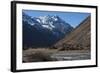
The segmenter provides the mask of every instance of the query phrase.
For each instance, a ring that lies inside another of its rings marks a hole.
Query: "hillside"
[[[82,49],[88,49],[89,51],[90,47],[91,43],[90,45],[91,40],[90,42],[91,38],[91,27],[90,29],[91,25],[91,22],[90,24],[91,20],[91,18],[89,15],[83,22],[79,24],[80,25],[76,27],[69,35],[64,37],[64,38],[54,45],[54,47],[59,48],[61,50],[82,50],[80,49],[84,50]]]

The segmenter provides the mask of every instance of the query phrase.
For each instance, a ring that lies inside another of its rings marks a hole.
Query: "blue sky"
[[[35,17],[43,16],[50,15],[57,15],[58,16],[66,22],[70,24],[71,26],[75,27],[81,23],[84,19],[90,15],[90,13],[86,13],[72,12],[63,12],[49,11],[44,11],[30,10],[23,10],[23,12],[24,12],[30,16]]]

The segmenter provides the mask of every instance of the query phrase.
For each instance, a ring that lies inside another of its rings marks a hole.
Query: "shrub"
[[[47,52],[47,53],[44,51],[35,51],[37,52],[32,53],[34,54],[28,55],[25,57],[23,57],[27,59],[24,59],[24,62],[36,62],[47,61],[55,61],[56,59],[51,58],[51,54]],[[26,60],[27,61],[25,61],[25,60]]]

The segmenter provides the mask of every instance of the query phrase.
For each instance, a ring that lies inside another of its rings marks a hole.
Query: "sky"
[[[68,23],[73,27],[75,28],[77,26],[86,18],[91,14],[89,13],[75,12],[65,12],[51,11],[45,11],[31,10],[23,10],[23,12],[24,12],[30,16],[35,17],[44,16],[49,15],[54,16],[52,15],[57,15],[58,16],[62,19],[67,23]]]

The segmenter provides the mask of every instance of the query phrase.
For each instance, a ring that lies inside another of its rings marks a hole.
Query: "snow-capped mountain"
[[[56,15],[52,16],[48,15],[46,16],[32,17],[28,15],[23,12],[22,14],[23,14],[22,18],[23,24],[23,41],[25,46],[29,44],[26,43],[30,43],[34,48],[34,45],[40,46],[42,45],[46,46],[49,46],[53,44],[62,38],[67,34],[73,30],[73,27],[67,23],[58,16]]]

